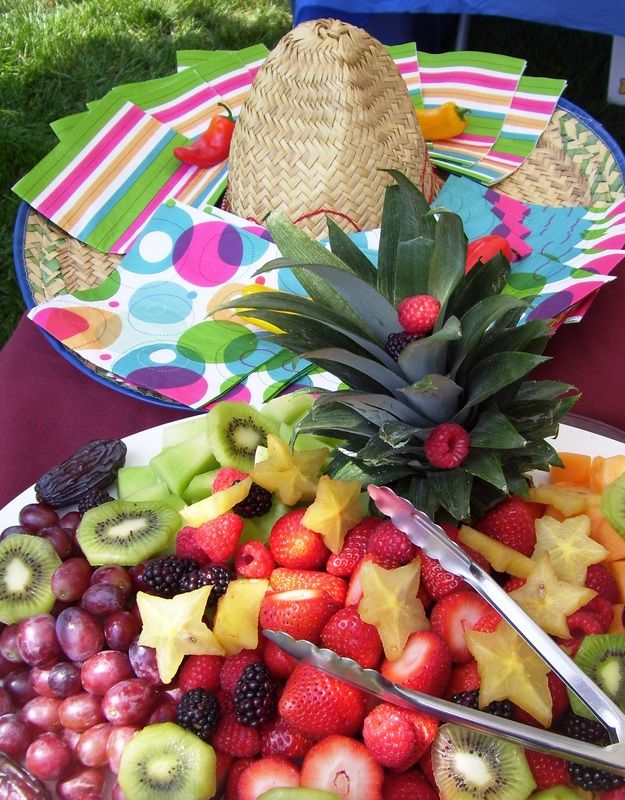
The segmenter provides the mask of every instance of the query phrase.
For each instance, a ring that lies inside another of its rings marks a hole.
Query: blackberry
[[[247,666],[237,681],[234,696],[234,703],[237,720],[240,724],[255,728],[272,718],[277,708],[278,696],[277,687],[267,667],[260,663],[254,663]]]
[[[199,568],[182,576],[179,582],[179,592],[184,593],[189,592],[213,583],[213,578],[205,569]]]
[[[171,556],[156,557],[147,563],[142,576],[143,582],[156,594],[163,597],[172,597],[181,592],[180,585],[181,579],[190,573],[198,570],[199,566],[194,559]]]
[[[247,497],[243,500],[234,506],[232,510],[240,516],[246,518],[251,518],[261,516],[265,514],[270,510],[272,502],[272,493],[255,483],[252,483]]]
[[[387,353],[396,361],[397,361],[400,354],[407,345],[408,344],[419,339],[423,338],[421,334],[411,334],[403,331],[396,333],[391,333],[387,338],[384,348]]]
[[[508,700],[501,700],[499,701],[493,701],[482,710],[487,713],[503,718],[512,719],[514,712],[514,704]],[[479,690],[473,690],[455,694],[451,697],[451,701],[469,708],[479,709]]]
[[[564,721],[562,728],[564,734],[572,738],[590,743],[608,742],[608,733],[603,725],[598,721],[571,713],[569,713]]]
[[[232,573],[224,567],[216,564],[212,564],[202,569],[203,574],[202,579],[207,581],[203,585],[212,584],[213,588],[209,596],[208,602],[208,606],[215,606],[219,598],[225,594],[229,584],[233,577]]]
[[[84,513],[89,510],[105,503],[112,501],[114,498],[104,489],[93,489],[84,493],[78,500],[78,510],[80,513]]]
[[[625,783],[625,779],[614,774],[592,767],[572,762],[568,762],[568,770],[571,781],[574,785],[578,786],[587,791],[598,791],[616,789],[620,787]]]
[[[220,718],[220,709],[218,699],[213,693],[201,688],[195,688],[184,693],[176,711],[176,721],[184,728],[194,733],[204,741],[209,741],[211,735],[215,730]]]

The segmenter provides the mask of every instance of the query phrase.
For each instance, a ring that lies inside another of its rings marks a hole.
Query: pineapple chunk
[[[338,553],[342,548],[347,531],[359,523],[364,516],[360,501],[361,486],[360,481],[349,481],[335,480],[323,475],[319,480],[315,500],[307,509],[302,519],[302,524],[309,529],[321,534],[325,544],[334,554]]]
[[[530,501],[547,505],[551,505],[567,517],[574,516],[585,512],[589,504],[597,501],[595,494],[585,487],[553,485],[541,485],[530,488],[529,493]]]
[[[233,655],[244,649],[255,649],[258,645],[258,627],[260,604],[269,586],[269,581],[265,579],[245,579],[239,578],[229,584],[226,592],[218,601],[213,627],[213,632],[227,655]]]
[[[237,504],[246,498],[250,490],[252,479],[248,477],[228,488],[215,493],[208,497],[180,510],[180,515],[189,526],[197,527],[205,522],[212,520],[231,510]]]
[[[584,585],[588,566],[605,560],[608,552],[603,546],[590,537],[590,518],[583,514],[560,522],[546,516],[536,520],[536,544],[533,555],[534,559],[540,558],[544,553],[548,553],[555,573],[560,579],[576,585]]]
[[[462,525],[459,531],[459,538],[462,543],[472,548],[486,558],[493,568],[498,571],[507,573],[516,577],[526,578],[530,573],[534,565],[531,559],[513,548],[506,545],[487,535],[468,526]]]

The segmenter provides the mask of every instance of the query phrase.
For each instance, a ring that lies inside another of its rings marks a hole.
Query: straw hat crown
[[[362,229],[379,226],[385,188],[391,180],[381,169],[396,168],[405,172],[430,201],[440,185],[429,159],[407,88],[386,48],[362,29],[337,20],[321,19],[301,24],[285,35],[267,58],[256,77],[242,109],[234,132],[229,161],[229,204],[235,213],[260,220],[271,210],[283,211],[293,220],[324,208],[346,215]],[[311,235],[320,236],[327,231],[322,213],[299,222]]]

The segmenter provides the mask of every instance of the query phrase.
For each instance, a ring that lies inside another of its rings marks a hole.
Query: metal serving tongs
[[[410,690],[389,681],[375,670],[362,668],[353,660],[339,656],[331,650],[319,648],[307,641],[294,639],[287,634],[276,631],[265,631],[265,635],[291,655],[382,699],[410,709],[418,708],[444,721],[457,723],[479,731],[513,741],[527,748],[549,753],[625,776],[625,716],[618,707],[521,608],[512,598],[437,525],[408,501],[399,497],[389,488],[369,485],[368,491],[378,509],[389,517],[395,526],[407,534],[409,539],[429,556],[439,561],[443,567],[463,579],[500,613],[525,641],[552,669],[602,723],[607,730],[611,743],[603,746],[580,741],[567,736],[469,708],[426,694]]]

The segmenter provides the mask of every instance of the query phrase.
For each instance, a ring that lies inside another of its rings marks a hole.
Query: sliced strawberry
[[[233,761],[228,772],[226,783],[224,800],[238,800],[238,783],[240,776],[245,769],[254,762],[254,758],[238,758]]]
[[[381,667],[382,674],[389,680],[404,686],[436,696],[442,696],[450,676],[452,660],[451,653],[446,643],[441,635],[431,630],[422,630],[411,634],[407,641],[401,656],[394,661],[384,660]]]
[[[321,535],[302,524],[302,520],[307,508],[296,508],[286,514],[276,521],[270,532],[268,544],[276,563],[282,566],[295,569],[308,569],[313,570],[321,568],[326,564],[330,551],[326,546]]]
[[[238,782],[238,800],[256,800],[263,794],[273,788],[282,787],[298,787],[300,783],[299,770],[289,759],[275,756],[261,758],[250,765],[241,773]]]
[[[304,758],[300,776],[301,785],[339,794],[342,800],[383,800],[382,787],[384,775],[384,770],[369,752],[364,744],[356,740],[340,735],[331,735],[314,745]]]
[[[207,557],[214,562],[221,563],[226,562],[233,556],[243,528],[243,519],[231,511],[225,513],[214,519],[204,523],[197,528],[197,543]]]
[[[381,659],[383,651],[382,643],[377,629],[374,625],[364,622],[360,617],[357,606],[348,606],[337,611],[326,623],[321,633],[320,641],[322,646],[335,651],[340,655],[353,659],[364,668],[375,668]]]
[[[525,755],[536,784],[538,790],[545,789],[558,785],[566,785],[570,783],[567,763],[564,759],[543,753],[530,750],[525,750]]]
[[[368,548],[368,552],[389,557],[396,561],[400,565],[404,565],[411,561],[415,556],[416,552],[416,548],[410,541],[405,533],[401,531],[389,520],[384,520],[372,531],[369,537]]]
[[[362,558],[353,572],[350,581],[345,601],[346,606],[358,604],[363,594],[360,574],[365,564],[373,562],[384,569],[393,569],[399,566],[397,562],[388,557],[375,554],[368,554]]]
[[[282,680],[286,680],[291,674],[299,662],[287,653],[274,642],[267,640],[264,645],[263,654],[264,663],[274,676]]]
[[[496,630],[502,618],[498,611],[491,607],[490,607],[481,618],[474,624],[473,629],[474,630],[482,632],[492,632]]]
[[[542,513],[543,507],[537,504],[531,503],[518,496],[513,496],[508,498],[487,513],[475,526],[480,531],[528,556],[532,555],[536,542],[535,521]]]
[[[274,591],[283,591],[295,589],[321,589],[325,591],[340,605],[344,605],[347,591],[347,582],[342,578],[317,570],[291,569],[284,567],[276,567],[269,576],[271,587]]]
[[[363,724],[363,739],[368,749],[380,764],[385,767],[398,770],[404,770],[414,765],[430,746],[438,729],[438,723],[436,719],[418,711],[412,712],[389,703],[379,703],[367,716]]]
[[[477,667],[477,662],[473,659],[465,663],[453,665],[448,683],[445,689],[444,697],[449,700],[453,695],[473,691],[480,688],[480,678]]]
[[[383,794],[384,800],[438,800],[439,796],[423,773],[420,768],[414,768],[405,772],[399,773],[394,773],[390,772],[385,775],[383,786]]]
[[[370,516],[364,518],[355,526],[347,532],[342,549],[336,554],[331,554],[326,565],[326,570],[329,574],[346,577],[351,576],[358,563],[366,554],[371,533],[380,523],[380,519]]]
[[[339,607],[337,603],[324,591],[320,589],[296,589],[291,591],[269,592],[263,597],[260,607],[259,622],[262,629],[282,631],[298,639],[306,639],[314,643],[318,642],[323,628],[326,622]]]
[[[287,723],[309,738],[316,740],[335,734],[351,735],[360,729],[365,713],[364,693],[349,685],[304,663],[300,663],[288,679],[279,702],[279,713]]]
[[[265,726],[261,729],[261,751],[263,756],[281,756],[293,759],[303,758],[313,744],[312,740],[304,736],[279,717]]]
[[[213,480],[212,489],[213,493],[227,489],[248,477],[248,473],[229,467],[222,467],[217,471]]]
[[[446,596],[437,602],[432,609],[430,615],[430,622],[432,629],[441,635],[449,647],[453,660],[457,663],[463,663],[471,660],[472,656],[466,644],[464,635],[466,630],[471,630],[475,624],[491,607],[480,595],[473,591],[459,591]]]
[[[238,723],[235,713],[229,713],[221,716],[212,738],[212,745],[217,749],[237,758],[252,758],[260,752],[261,741],[259,732],[254,728]]]

